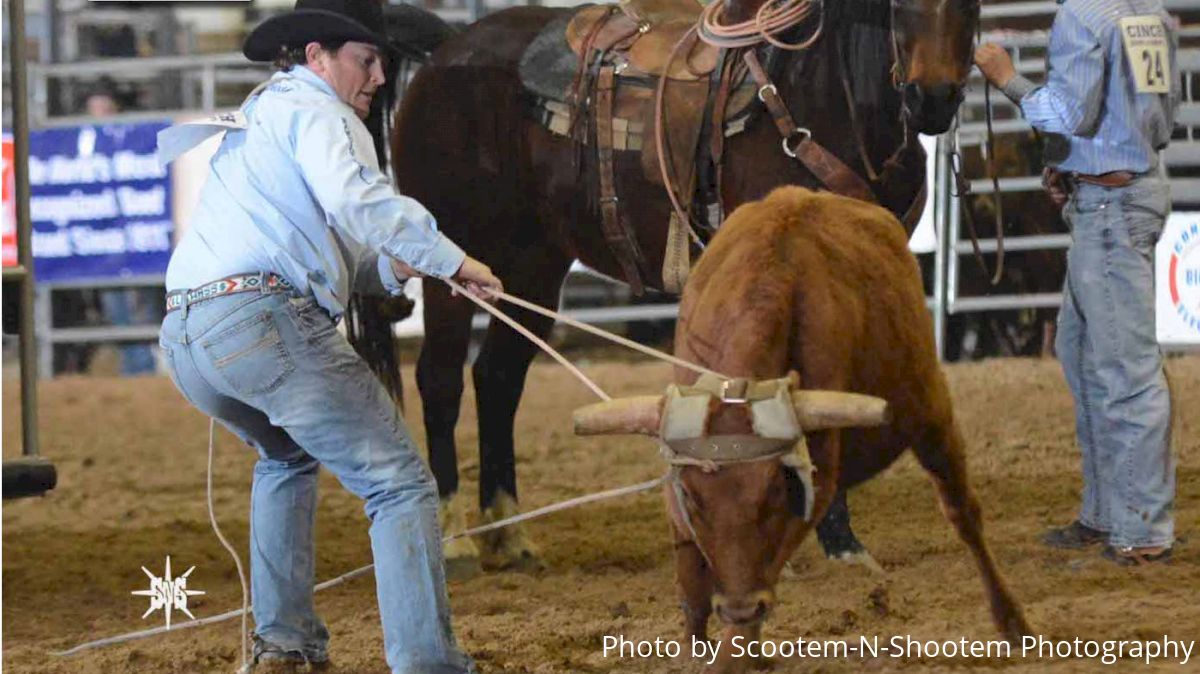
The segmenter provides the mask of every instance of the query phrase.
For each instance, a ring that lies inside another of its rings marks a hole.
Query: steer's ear
[[[786,465],[782,465],[786,485],[787,493],[787,501],[789,510],[795,517],[804,518],[806,515],[806,488],[795,469]]]

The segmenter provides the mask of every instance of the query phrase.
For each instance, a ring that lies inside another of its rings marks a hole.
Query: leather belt
[[[1096,175],[1075,173],[1066,174],[1074,181],[1112,188],[1119,187],[1123,187],[1128,185],[1142,175],[1131,171],[1114,171]]]
[[[235,293],[257,291],[264,293],[285,292],[293,289],[292,284],[284,278],[268,271],[255,273],[234,275],[202,285],[194,289],[170,291],[166,296],[166,311],[170,312],[202,300]]]

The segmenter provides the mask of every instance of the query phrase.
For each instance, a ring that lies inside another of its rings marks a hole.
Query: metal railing
[[[104,59],[84,62],[49,64],[29,64],[29,71],[32,87],[31,126],[36,127],[65,126],[95,123],[95,118],[85,115],[50,116],[50,80],[58,78],[79,79],[104,75],[120,81],[156,80],[165,73],[179,71],[183,81],[182,99],[185,106],[181,109],[126,112],[104,118],[106,122],[118,123],[215,112],[222,103],[218,98],[218,88],[222,85],[238,85],[242,95],[249,92],[252,87],[270,76],[271,68],[263,64],[249,62],[240,52],[190,56],[136,57]],[[232,96],[226,106],[231,108],[241,100]]]
[[[24,0],[9,0],[6,22],[11,33],[9,43],[9,64],[12,72],[14,164],[14,194],[18,240],[18,267],[3,269],[3,280],[19,284],[20,313],[18,323],[20,374],[20,399],[22,439],[21,459],[4,459],[2,467],[2,496],[8,498],[38,495],[54,488],[57,482],[57,472],[54,464],[40,456],[37,411],[36,330],[34,318],[34,284],[29,203],[28,150],[28,119],[26,105],[26,80],[24,67],[26,60]]]
[[[55,345],[133,342],[157,342],[160,327],[159,323],[126,325],[91,325],[67,327],[60,327],[53,322],[53,297],[56,292],[76,290],[96,290],[100,291],[150,287],[159,288],[164,287],[164,276],[160,274],[100,279],[80,279],[71,281],[38,283],[35,293],[36,330],[38,347],[37,369],[41,377],[50,377],[55,374],[53,370]]]

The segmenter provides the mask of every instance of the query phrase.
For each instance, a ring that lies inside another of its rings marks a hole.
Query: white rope
[[[574,498],[511,517],[489,524],[477,527],[445,537],[442,541],[446,542],[460,538],[480,534],[524,521],[533,519],[571,508],[599,501],[633,494],[652,489],[661,485],[667,476],[663,476],[658,478],[637,484]]]
[[[465,536],[475,535],[515,523],[543,516],[569,508],[646,491],[660,486],[667,477],[663,476],[649,481],[571,499],[475,528],[443,538],[443,543]],[[237,609],[214,616],[175,624],[169,629],[164,626],[124,634],[84,643],[63,651],[50,653],[56,656],[68,656],[105,646],[128,642],[162,634],[219,623],[241,615],[245,622],[248,611],[244,604],[242,609]],[[314,586],[314,593],[342,584],[356,577],[364,575],[373,569],[373,565],[367,565],[318,584]]]
[[[707,374],[728,380],[732,378],[699,365],[644,345],[551,310],[517,297],[501,292],[496,295],[504,300],[521,307],[559,321],[616,343],[675,365],[702,374]]]
[[[453,280],[447,278],[443,280],[458,293],[466,297],[479,306],[540,347],[579,379],[604,401],[610,401],[611,397],[575,366],[543,340],[513,319],[494,307],[485,300],[475,296]]]
[[[215,419],[210,417],[209,433],[207,477],[206,490],[208,511],[211,524],[218,539],[234,560],[242,590],[241,629],[241,643],[242,665],[238,670],[238,674],[249,674],[252,670],[249,656],[247,616],[249,603],[247,585],[241,560],[236,551],[221,532],[215,514],[213,494],[213,475],[214,453]]]

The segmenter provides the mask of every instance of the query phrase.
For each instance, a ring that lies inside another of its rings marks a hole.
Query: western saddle
[[[763,100],[784,138],[784,150],[811,168],[814,163],[835,167],[833,177],[845,190],[818,174],[832,190],[873,200],[870,190],[851,170],[796,128],[752,50],[742,59],[726,58],[732,52],[699,40],[697,29],[703,7],[697,0],[620,0],[619,5],[588,5],[548,25],[525,52],[519,69],[526,88],[537,96],[536,116],[551,132],[574,139],[580,148],[595,142],[599,180],[599,204],[604,235],[634,293],[640,295],[646,286],[645,262],[632,227],[620,209],[614,173],[614,151],[639,151],[644,177],[665,187],[673,205],[662,274],[664,290],[681,293],[690,265],[690,242],[700,240],[697,229],[715,230],[723,218],[720,200],[720,167],[725,138],[744,130],[756,92],[767,92]]]

